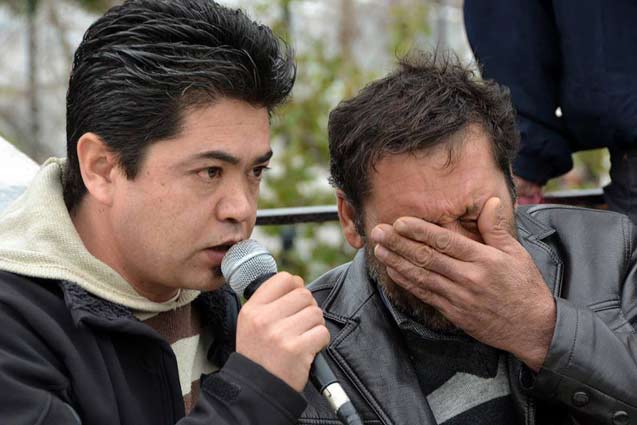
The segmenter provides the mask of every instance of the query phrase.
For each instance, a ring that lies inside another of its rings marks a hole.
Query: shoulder
[[[17,319],[26,325],[30,322],[45,319],[50,324],[52,320],[58,322],[70,320],[70,314],[66,305],[63,292],[58,281],[52,280],[33,278],[4,271],[0,271],[0,317],[6,319],[10,317]],[[0,333],[4,333],[4,330],[0,329]]]
[[[566,277],[590,280],[593,276],[619,286],[630,268],[637,264],[636,238],[635,225],[624,215],[604,210],[592,209],[558,205],[540,205],[518,209],[518,227],[520,239],[528,244],[540,247],[550,247],[562,261],[567,263],[569,272]]]
[[[574,219],[600,221],[617,222],[630,221],[627,216],[619,213],[607,210],[581,207],[568,205],[548,204],[535,205],[523,206],[518,207],[518,214],[524,214],[540,220],[549,222],[554,221],[558,222],[564,219]]]
[[[527,207],[520,207],[517,212],[519,221],[523,221],[521,227],[541,227],[554,230],[562,237],[566,235],[579,234],[591,238],[603,237],[605,239],[616,237],[626,242],[635,237],[635,229],[633,224],[627,216],[617,213],[605,210],[576,207],[572,206],[547,204]]]
[[[60,281],[48,279],[36,278],[0,270],[0,286],[2,290],[0,294],[1,299],[5,299],[8,294],[17,297],[39,297],[49,298],[53,300],[63,301],[63,293],[60,285]]]
[[[336,267],[327,272],[309,284],[308,288],[321,306],[323,303],[338,284],[344,277],[352,262],[349,262]]]

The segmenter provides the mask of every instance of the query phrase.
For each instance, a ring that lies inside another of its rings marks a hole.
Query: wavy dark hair
[[[457,57],[452,54],[413,52],[399,62],[397,69],[385,77],[369,84],[354,97],[343,101],[330,113],[328,125],[330,160],[330,181],[333,186],[341,190],[356,213],[355,222],[360,235],[364,235],[362,205],[370,190],[368,177],[376,162],[387,155],[424,151],[443,144],[447,143],[451,162],[454,147],[450,136],[471,124],[478,123],[490,137],[495,162],[505,176],[513,200],[516,196],[510,165],[517,151],[519,137],[515,122],[515,115],[508,89],[492,81],[480,80],[472,68],[462,65]]]
[[[67,97],[67,149],[68,165],[64,175],[64,198],[68,209],[72,211],[87,191],[80,173],[76,149],[79,138],[88,131],[97,134],[118,157],[119,164],[130,180],[136,177],[147,147],[157,141],[177,136],[181,130],[185,110],[211,104],[222,98],[238,99],[266,109],[270,112],[287,98],[293,86],[296,72],[291,49],[266,26],[252,21],[242,11],[229,9],[209,0],[128,0],[124,4],[112,8],[86,31],[83,40],[75,53]]]

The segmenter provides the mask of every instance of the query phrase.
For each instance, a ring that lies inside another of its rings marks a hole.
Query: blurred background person
[[[633,221],[637,221],[637,56],[630,53],[637,44],[637,2],[630,0],[560,0],[494,0],[488,1],[464,0],[464,13],[467,35],[475,56],[483,67],[483,75],[509,87],[518,113],[518,124],[521,135],[521,148],[513,166],[521,203],[541,202],[543,187],[548,180],[568,172],[573,167],[572,152],[605,147],[609,149],[611,164],[611,183],[604,188],[604,198],[610,209],[627,214]]]

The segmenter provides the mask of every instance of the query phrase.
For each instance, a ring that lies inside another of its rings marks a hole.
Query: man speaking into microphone
[[[219,268],[228,247],[252,234],[260,183],[272,155],[269,139],[270,113],[289,96],[296,71],[288,48],[266,27],[249,20],[241,11],[228,9],[208,0],[130,0],[110,10],[89,28],[75,54],[67,98],[67,158],[47,161],[23,196],[0,215],[0,424],[22,425],[294,424],[307,404],[299,393],[305,386],[312,360],[330,340],[321,311],[301,279],[282,272],[267,280],[239,312],[239,299],[225,284]]]

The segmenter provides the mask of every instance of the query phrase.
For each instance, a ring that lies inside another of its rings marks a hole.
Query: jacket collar
[[[333,290],[322,305],[326,318],[342,325],[340,332],[334,336],[326,351],[363,396],[384,424],[415,423],[428,425],[436,422],[417,381],[417,376],[405,349],[400,347],[403,343],[393,321],[386,310],[375,286],[369,280],[363,251],[359,251],[351,264],[343,266],[335,272],[340,273]],[[555,230],[532,217],[523,206],[516,214],[519,240],[533,258],[547,285],[556,296],[560,295],[563,264],[551,246],[550,239],[556,235]],[[512,391],[521,415],[528,417],[531,404],[519,389],[518,380],[521,364],[511,357],[508,362]],[[392,383],[386,382],[389,376]]]
[[[112,331],[149,337],[153,339],[164,341],[162,337],[154,330],[137,319],[129,308],[95,296],[76,284],[68,281],[61,281],[60,284],[66,305],[76,326],[84,324],[94,327]],[[209,359],[219,365],[223,365],[231,353],[235,350],[236,328],[236,323],[240,306],[240,302],[236,294],[226,285],[218,290],[210,292],[203,292],[193,301],[193,305],[200,309],[203,315],[204,324],[203,328],[208,330],[214,335],[214,341],[208,353]]]
[[[436,425],[435,420],[417,381],[417,375],[400,338],[394,322],[388,314],[375,286],[369,281],[366,270],[364,252],[360,251],[348,268],[344,270],[330,295],[323,306],[326,318],[344,325],[340,332],[334,336],[326,351],[365,399],[371,408],[384,424],[396,424],[407,423],[411,424]],[[391,377],[389,383],[386,377]]]
[[[563,263],[558,254],[555,250],[553,241],[558,236],[555,229],[540,221],[533,217],[533,212],[543,207],[536,206],[532,207],[518,207],[516,217],[519,241],[531,256],[543,277],[545,282],[555,297],[561,296],[563,272]]]

